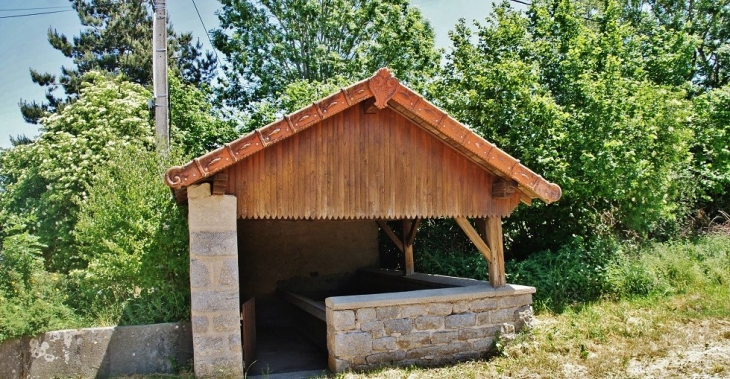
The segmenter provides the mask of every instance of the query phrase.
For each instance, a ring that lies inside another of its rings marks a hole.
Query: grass
[[[410,368],[392,368],[364,374],[342,374],[336,377],[349,379],[360,378],[503,378],[647,378],[730,377],[730,290],[727,286],[713,285],[679,295],[663,296],[617,301],[601,301],[569,309],[561,314],[545,313],[537,316],[533,330],[503,344],[498,356],[489,360],[463,363],[452,366],[432,369]]]

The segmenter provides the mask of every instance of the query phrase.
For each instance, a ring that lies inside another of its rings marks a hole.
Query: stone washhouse
[[[505,284],[502,222],[521,202],[530,205],[535,198],[549,204],[560,199],[561,190],[400,83],[386,68],[372,76],[178,167],[169,168],[164,178],[180,204],[187,204],[189,221],[191,306],[195,376],[240,375],[252,362],[266,362],[265,339],[278,338],[281,344],[298,334],[318,347],[322,366],[334,371],[365,370],[385,365],[432,365],[477,358],[489,352],[497,335],[522,329],[531,318],[532,287]],[[488,262],[488,281],[414,273],[413,246],[421,219],[452,217]],[[379,269],[379,235],[403,253],[402,270]],[[277,351],[280,356],[295,348]]]

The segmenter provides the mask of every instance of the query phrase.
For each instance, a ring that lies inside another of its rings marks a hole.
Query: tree
[[[173,145],[180,149],[183,155],[190,158],[197,157],[222,145],[236,138],[239,134],[232,120],[223,120],[215,111],[210,100],[212,93],[208,86],[204,85],[196,87],[190,84],[183,83],[177,75],[170,75],[169,93],[171,106],[170,114],[171,134],[171,141]]]
[[[720,88],[712,90],[693,99],[694,109],[694,117],[691,124],[694,136],[691,148],[693,155],[692,168],[696,179],[698,196],[698,209],[702,210],[710,219],[717,216],[718,211],[728,212],[730,208],[730,148],[728,144],[730,140],[730,84]]]
[[[419,10],[409,5],[409,0],[222,0],[223,9],[218,13],[222,27],[214,32],[214,45],[228,57],[228,64],[223,66],[228,80],[223,85],[220,96],[226,104],[242,109],[251,110],[262,100],[273,100],[282,94],[287,85],[300,80],[323,83],[340,74],[350,80],[370,75],[382,66],[389,66],[400,79],[413,84],[423,82],[435,73],[439,63],[440,53],[434,46],[434,32]]]
[[[473,126],[475,130],[563,188],[563,199],[550,206],[537,205],[524,212],[518,210],[509,221],[507,234],[513,250],[523,255],[545,248],[556,248],[567,243],[575,236],[590,238],[601,232],[647,235],[657,232],[661,223],[677,218],[679,202],[677,186],[688,167],[690,134],[686,122],[690,115],[685,93],[675,87],[655,84],[647,75],[645,58],[641,53],[642,36],[637,36],[633,27],[621,18],[621,3],[608,1],[586,21],[584,10],[567,0],[536,0],[525,15],[511,9],[507,1],[499,6],[485,25],[477,24],[474,35],[463,21],[452,34],[454,49],[447,59],[443,76],[435,85],[434,96],[441,96],[439,103],[457,118]]]
[[[0,153],[0,226],[5,238],[13,230],[37,236],[42,245],[46,264],[51,271],[65,272],[85,265],[76,248],[73,234],[80,206],[87,198],[89,188],[98,170],[106,164],[112,152],[130,143],[142,144],[154,150],[154,136],[147,101],[152,95],[141,85],[126,81],[123,77],[95,72],[84,74],[78,99],[61,110],[42,120],[42,134],[32,143],[15,146]]]
[[[659,43],[652,44],[659,50],[646,52],[657,58],[663,72],[673,72],[682,75],[684,81],[689,81],[698,86],[701,92],[726,85],[730,82],[730,0],[643,0],[631,1],[625,0],[624,5],[626,15],[638,32],[657,42],[662,40],[664,46]]]
[[[72,294],[68,302],[82,314],[111,321],[117,324],[144,324],[184,320],[189,317],[188,235],[186,209],[176,204],[169,189],[161,179],[169,166],[179,163],[174,150],[166,157],[132,143],[112,153],[108,164],[99,169],[89,189],[88,200],[81,205],[74,234],[79,255],[87,265],[70,273]]]
[[[54,112],[67,103],[68,99],[78,96],[84,74],[93,70],[125,75],[128,80],[144,86],[152,85],[152,63],[151,28],[153,13],[152,6],[153,0],[69,0],[78,14],[81,24],[87,28],[71,39],[52,28],[48,30],[48,39],[51,45],[65,56],[73,59],[75,67],[70,68],[62,67],[60,76],[47,73],[40,73],[31,69],[31,78],[34,83],[47,88],[46,101],[42,103],[21,100],[20,105],[23,116],[27,122],[36,123],[47,114]],[[171,67],[182,77],[184,82],[195,84],[210,82],[215,70],[215,62],[210,53],[203,57],[200,42],[193,44],[191,33],[177,35],[170,25],[168,29],[168,51]],[[64,88],[65,97],[56,97],[54,91],[60,87]]]

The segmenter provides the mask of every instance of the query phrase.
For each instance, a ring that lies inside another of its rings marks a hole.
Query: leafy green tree
[[[71,98],[76,97],[81,89],[84,74],[93,70],[125,75],[128,80],[146,86],[152,83],[152,34],[153,0],[69,0],[78,14],[81,24],[87,28],[71,39],[52,28],[48,30],[48,39],[51,45],[65,56],[73,59],[74,67],[62,67],[60,76],[47,73],[39,73],[31,68],[31,78],[33,82],[47,88],[46,101],[42,103],[24,101],[20,102],[21,111],[26,121],[36,123],[49,112],[54,112]],[[200,43],[194,43],[191,33],[176,34],[170,25],[168,29],[168,50],[170,65],[182,78],[185,83],[197,84],[210,82],[215,70],[215,62],[210,53],[203,57]],[[61,86],[67,96],[58,98],[53,92]]]
[[[10,235],[10,229],[17,228],[39,237],[49,270],[62,272],[85,267],[87,263],[79,253],[73,232],[76,226],[79,208],[87,201],[89,192],[99,171],[110,162],[110,157],[126,145],[142,146],[151,151],[155,150],[154,131],[147,102],[151,95],[143,86],[129,81],[124,77],[96,72],[84,74],[79,97],[61,110],[42,120],[42,134],[34,141],[18,145],[0,153],[0,225],[5,236]],[[236,132],[232,125],[215,117],[204,92],[171,75],[172,144],[189,156],[200,154],[232,138]]]
[[[691,146],[693,157],[692,167],[695,175],[699,200],[697,209],[702,209],[711,218],[715,217],[720,210],[728,212],[730,208],[730,84],[720,88],[712,90],[693,99],[694,109],[694,118],[692,124],[694,135],[693,142]]]
[[[621,19],[621,3],[606,0],[604,8],[587,20],[582,9],[565,0],[534,1],[527,15],[514,11],[507,2],[499,6],[484,25],[477,24],[475,34],[462,22],[451,35],[455,50],[448,56],[443,77],[434,87],[442,105],[459,119],[473,126],[475,130],[563,188],[563,199],[551,206],[538,205],[525,212],[518,211],[510,220],[508,236],[513,250],[524,254],[547,248],[556,248],[568,242],[576,235],[590,238],[601,230],[646,235],[657,230],[658,223],[676,218],[679,176],[686,172],[690,134],[685,123],[689,116],[685,92],[670,86],[657,85],[647,76],[640,38],[632,26]]]
[[[684,78],[704,88],[720,88],[730,82],[730,1],[724,0],[642,0],[638,1],[627,2],[631,8],[644,13],[650,24],[656,25],[653,29],[658,29],[672,36],[686,35],[683,39],[691,41],[692,53],[690,63],[690,75]],[[658,55],[662,61],[675,54],[683,54],[682,49],[677,51],[665,50]],[[673,39],[665,36],[664,40],[671,44]]]
[[[176,74],[169,77],[170,82],[169,91],[171,107],[170,115],[171,133],[171,144],[181,150],[183,155],[187,157],[197,157],[220,146],[224,143],[229,142],[237,137],[239,133],[232,120],[223,120],[222,116],[216,112],[210,100],[212,94],[208,86],[195,86],[184,83]]]
[[[253,110],[261,100],[274,100],[282,94],[288,84],[301,80],[323,83],[338,75],[353,79],[368,76],[382,66],[389,66],[400,79],[412,84],[420,83],[436,72],[441,54],[434,48],[434,32],[417,8],[411,6],[408,0],[221,0],[223,7],[218,15],[222,27],[214,32],[214,45],[228,57],[228,63],[224,67],[228,81],[222,84],[221,96],[226,104],[242,109]]]
[[[68,294],[63,292],[64,282],[62,275],[45,272],[41,251],[42,245],[38,242],[38,238],[26,233],[19,233],[5,239],[0,250],[0,321],[0,342],[7,339],[30,335],[50,330],[74,327],[78,321],[72,310],[64,304]]]
[[[69,302],[84,315],[115,324],[138,324],[184,320],[189,317],[188,239],[186,210],[176,204],[169,189],[161,179],[166,169],[177,162],[172,157],[164,157],[142,146],[131,143],[110,155],[108,164],[98,170],[90,187],[87,201],[81,205],[74,234],[81,259],[88,264],[82,269],[73,270],[70,275],[73,286]]]

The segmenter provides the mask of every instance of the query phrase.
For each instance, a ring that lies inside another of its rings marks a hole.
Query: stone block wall
[[[335,372],[351,370],[366,370],[389,365],[409,365],[430,366],[478,358],[493,349],[495,338],[516,332],[528,326],[532,319],[532,294],[535,288],[510,285],[496,290],[486,284],[479,286],[370,295],[327,298],[327,337],[330,369]]]
[[[196,377],[237,377],[243,375],[243,365],[240,320],[239,282],[236,219],[236,197],[228,195],[211,195],[210,184],[206,183],[188,188],[190,251],[191,317],[193,337],[194,357],[194,369]]]

